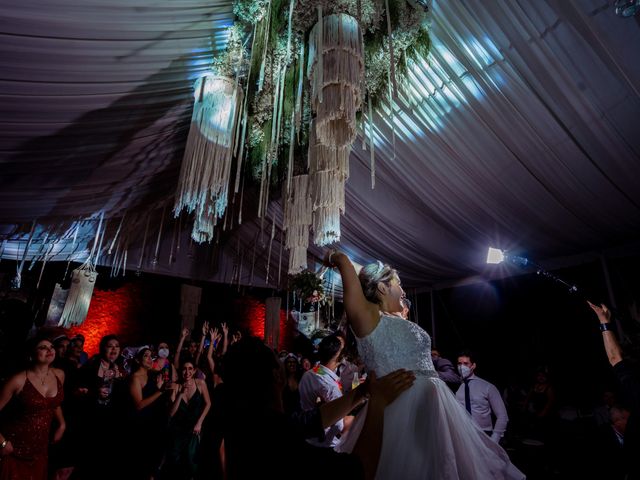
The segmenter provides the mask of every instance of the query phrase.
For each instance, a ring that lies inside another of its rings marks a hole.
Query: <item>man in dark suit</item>
[[[456,392],[462,381],[456,369],[450,360],[440,356],[439,350],[432,348],[431,355],[435,370],[437,371],[439,378],[447,384],[453,392]]]

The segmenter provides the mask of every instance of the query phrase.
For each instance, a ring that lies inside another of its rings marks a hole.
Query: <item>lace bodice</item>
[[[432,376],[436,375],[431,358],[431,340],[427,332],[416,324],[396,316],[382,315],[376,328],[368,335],[362,338],[357,338],[358,350],[368,369],[375,371],[379,378],[397,369],[402,368],[421,374]]]

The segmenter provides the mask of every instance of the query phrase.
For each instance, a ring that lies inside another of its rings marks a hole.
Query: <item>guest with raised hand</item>
[[[44,480],[48,479],[48,453],[51,428],[55,419],[56,427],[52,437],[53,444],[59,442],[64,434],[66,426],[61,407],[63,396],[64,372],[51,366],[55,358],[54,345],[44,336],[38,335],[27,344],[28,364],[26,369],[9,378],[0,392],[0,411],[4,410],[9,402],[13,401],[16,408],[11,415],[3,415],[3,421],[0,427],[0,478],[10,480],[21,480],[25,479]]]
[[[597,316],[605,350],[608,360],[619,383],[621,396],[620,400],[621,406],[629,412],[625,427],[623,451],[623,457],[627,474],[627,479],[640,479],[640,463],[636,457],[640,451],[640,381],[637,376],[637,372],[633,371],[627,360],[624,359],[622,349],[616,337],[611,311],[605,304],[598,305],[588,302],[588,304]]]
[[[215,369],[215,361],[214,355],[216,352],[221,336],[219,332],[217,327],[209,329],[209,337],[210,335],[209,343],[209,347],[207,351],[207,362],[210,371],[210,375],[213,376]]]
[[[201,456],[200,462],[201,471],[207,473],[210,478],[220,479],[224,477],[224,450],[222,425],[224,417],[224,383],[222,379],[222,373],[223,357],[218,357],[216,351],[221,338],[218,327],[209,329],[210,344],[207,353],[207,361],[210,370],[207,375],[207,384],[210,394],[211,408],[204,421],[201,438],[201,451],[208,453]]]
[[[230,343],[231,344],[238,342],[242,337],[242,331],[241,333],[240,329],[235,329],[232,334],[231,338]]]
[[[174,357],[173,365],[176,370],[179,371],[181,363],[181,361],[185,361],[188,359],[184,356],[189,352],[183,351],[185,342],[190,333],[189,329],[185,327],[182,329],[181,334],[176,350],[176,354]],[[194,361],[194,357],[189,360]]]
[[[223,356],[225,355],[228,349],[230,342],[229,334],[229,330],[228,326],[226,322],[221,322],[221,326],[223,337],[222,351],[221,354]]]
[[[211,405],[208,389],[204,380],[195,377],[196,371],[195,365],[190,361],[185,361],[180,370],[180,378],[178,388],[173,389],[171,397],[170,418],[168,430],[168,446],[162,471],[162,477],[170,479],[187,479],[194,478],[198,473],[200,449],[200,436],[204,420],[208,413]]]
[[[201,338],[195,359],[195,365],[200,369],[200,361],[202,353],[204,350],[205,343],[207,339],[209,331],[209,322],[204,320],[202,327],[202,333]]]
[[[378,462],[386,407],[411,386],[415,377],[410,372],[396,371],[379,380],[372,373],[368,382],[336,400],[317,406],[309,411],[285,416],[281,393],[285,378],[282,365],[273,351],[258,338],[246,336],[230,347],[225,360],[226,411],[225,420],[225,448],[227,455],[227,480],[255,478],[325,480],[329,478],[373,479]],[[322,434],[324,430],[366,400],[369,406],[363,432],[351,455],[311,446],[305,440]],[[273,458],[281,458],[284,451],[288,461],[274,463]]]
[[[416,374],[416,381],[412,388],[405,392],[385,411],[385,426],[379,465],[376,475],[377,480],[398,478],[451,480],[487,478],[521,479],[525,476],[511,463],[505,451],[474,424],[465,409],[457,402],[450,389],[438,376],[431,359],[431,338],[421,327],[394,314],[402,311],[404,294],[397,272],[388,265],[379,262],[364,266],[358,275],[347,255],[335,250],[329,250],[325,258],[325,265],[338,268],[342,278],[344,304],[348,321],[357,338],[358,348],[367,368],[382,375],[398,368],[410,370]],[[345,443],[340,448],[349,451],[357,439],[364,434],[361,430],[366,409],[358,414]]]

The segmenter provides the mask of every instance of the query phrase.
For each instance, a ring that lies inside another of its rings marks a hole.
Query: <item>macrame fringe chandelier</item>
[[[195,87],[195,98],[191,124],[184,155],[173,213],[177,217],[183,209],[196,213],[192,233],[193,240],[199,243],[210,242],[213,238],[214,227],[225,212],[227,205],[232,158],[235,144],[236,127],[242,101],[242,91],[234,79],[208,74],[197,80]]]
[[[310,125],[309,140],[309,162],[313,216],[314,243],[319,247],[340,241],[340,216],[345,210],[345,183],[349,175],[349,156],[356,137],[356,112],[360,105],[362,97],[361,87],[364,69],[363,53],[360,28],[357,19],[345,14],[334,14],[322,18],[322,9],[319,7],[319,20],[310,32],[308,75],[311,85],[311,103],[316,116]]]
[[[310,126],[309,163],[313,219],[314,243],[319,246],[331,244],[340,240],[340,216],[345,210],[345,184],[349,174],[349,157],[351,150],[351,145],[338,147],[326,146],[319,142],[315,134],[314,122],[312,121]]]
[[[319,20],[311,30],[308,62],[308,77],[311,83],[311,103],[316,116],[316,133],[320,143],[328,146],[341,147],[352,144],[357,136],[356,112],[361,103],[362,96],[361,88],[364,69],[363,48],[359,24],[355,18],[345,14],[333,14],[322,18],[322,9],[319,7]]]
[[[288,194],[285,204],[285,217],[284,221],[285,239],[285,247],[290,251],[289,264],[289,274],[297,274],[307,268],[307,251],[309,243],[309,228],[312,222],[312,204],[309,192],[309,175],[298,175],[291,178],[291,190]]]

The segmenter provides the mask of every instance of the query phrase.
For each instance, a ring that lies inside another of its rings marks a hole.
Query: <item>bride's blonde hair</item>
[[[372,263],[367,265],[362,268],[359,274],[359,278],[365,298],[373,303],[380,303],[377,286],[379,282],[387,284],[395,277],[398,275],[396,270],[389,265],[378,261],[376,263]]]

